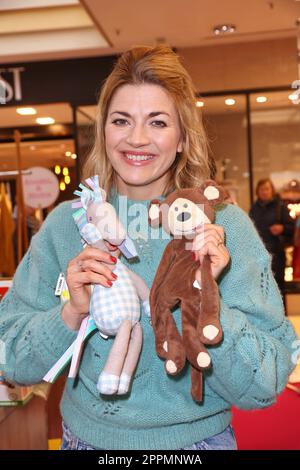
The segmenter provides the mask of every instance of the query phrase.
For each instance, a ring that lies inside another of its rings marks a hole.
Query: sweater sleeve
[[[55,297],[55,288],[60,269],[59,262],[52,238],[52,232],[56,229],[61,209],[55,209],[47,218],[39,232],[33,237],[29,248],[18,267],[13,280],[13,285],[0,304],[0,335],[2,350],[0,361],[0,368],[7,379],[20,384],[32,384],[41,382],[44,375],[67,349],[76,337],[76,332],[72,331],[66,326],[61,317],[61,306],[59,298]]]
[[[224,334],[224,339],[220,346],[210,348],[213,366],[212,371],[207,374],[207,383],[210,388],[229,403],[243,409],[263,408],[274,403],[278,394],[283,390],[290,374],[296,365],[295,357],[297,337],[291,324],[284,314],[283,303],[271,270],[271,259],[247,215],[239,208],[228,205],[218,223],[225,226],[226,244],[231,255],[231,263],[219,283],[221,299],[221,322]]]

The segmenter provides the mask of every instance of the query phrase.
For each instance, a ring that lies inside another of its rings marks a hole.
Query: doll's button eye
[[[182,206],[185,208],[189,207],[188,206],[188,204],[186,203]]]
[[[178,211],[178,207],[175,207],[175,211]]]
[[[89,220],[90,223],[93,219],[92,218],[92,217],[89,217],[88,221]]]

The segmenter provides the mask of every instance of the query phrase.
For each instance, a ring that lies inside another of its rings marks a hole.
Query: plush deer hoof
[[[117,394],[119,395],[123,395],[127,393],[128,393],[130,385],[131,380],[131,376],[125,373],[122,373],[120,377],[120,379]]]
[[[99,377],[97,385],[97,388],[100,393],[106,395],[111,395],[115,394],[118,390],[119,382],[120,378],[121,377],[103,372],[102,372]]]
[[[211,341],[215,339],[218,335],[219,333],[219,329],[213,325],[207,325],[207,326],[203,328],[203,336],[207,339]]]
[[[199,366],[199,367],[203,368],[207,368],[210,364],[211,363],[211,359],[208,353],[202,352],[200,352],[197,357],[197,362]]]
[[[168,344],[166,340],[163,344],[163,348],[167,353],[168,351]]]
[[[175,374],[177,372],[177,368],[175,363],[171,360],[168,360],[165,365],[166,369],[169,374]]]

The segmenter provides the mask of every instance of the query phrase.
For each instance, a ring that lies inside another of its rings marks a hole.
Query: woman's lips
[[[156,155],[139,152],[132,152],[134,153],[128,152],[122,152],[123,159],[124,159],[126,163],[132,166],[143,166],[148,164],[152,161],[154,160],[155,156]]]

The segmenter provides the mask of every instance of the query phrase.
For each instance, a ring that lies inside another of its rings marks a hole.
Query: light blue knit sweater
[[[231,405],[247,409],[264,407],[273,404],[285,385],[294,366],[291,361],[293,350],[292,344],[296,337],[290,322],[284,317],[282,301],[270,268],[270,258],[247,215],[240,209],[232,205],[223,205],[217,209],[216,222],[225,228],[227,246],[231,255],[231,263],[219,281],[221,297],[221,321],[224,332],[224,340],[220,346],[210,348],[213,370],[205,374],[204,399],[202,404],[195,403],[190,396],[190,373],[188,365],[176,379],[166,375],[162,361],[156,356],[153,332],[148,317],[143,317],[144,341],[142,353],[129,397],[100,398],[96,386],[99,373],[104,365],[112,340],[103,340],[97,332],[87,341],[79,373],[79,381],[68,379],[61,406],[63,418],[74,434],[94,447],[105,449],[178,449],[223,431],[231,421]],[[33,237],[30,248],[19,266],[15,276],[13,286],[0,305],[0,338],[6,345],[6,364],[0,366],[7,378],[22,384],[37,384],[77,336],[66,327],[60,316],[61,307],[54,293],[59,272],[66,272],[68,262],[82,250],[80,236],[73,220],[70,201],[60,205],[49,215],[38,234]],[[141,260],[131,266],[150,286],[169,237],[162,239],[134,241]],[[128,207],[128,222],[137,215]],[[181,315],[178,310],[174,312],[177,324]],[[143,201],[146,218],[148,201]],[[129,206],[141,201],[128,200]],[[117,197],[112,202],[117,206]]]

